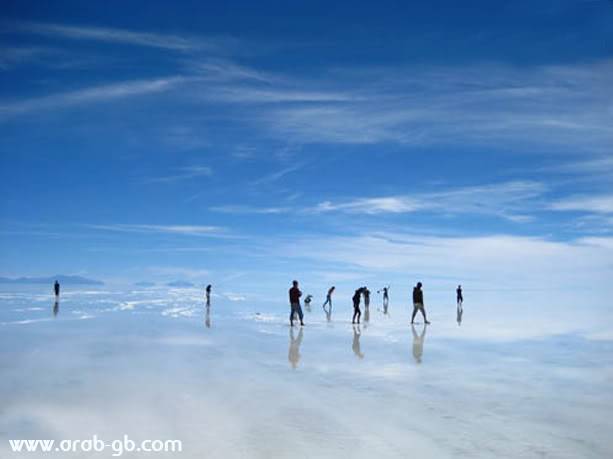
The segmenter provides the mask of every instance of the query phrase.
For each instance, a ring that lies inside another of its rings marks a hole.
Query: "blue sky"
[[[380,2],[368,4],[316,2],[289,6],[284,2],[206,3],[129,2],[4,2],[0,28],[0,276],[80,274],[109,281],[174,280],[205,282],[264,295],[295,277],[317,290],[334,283],[348,289],[356,285],[411,284],[417,277],[443,290],[459,282],[481,288],[507,286],[566,288],[587,284],[604,289],[613,270],[613,51],[613,3],[606,1],[493,2]]]

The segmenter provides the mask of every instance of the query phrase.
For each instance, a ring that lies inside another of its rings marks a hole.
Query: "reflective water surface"
[[[403,457],[606,458],[613,449],[613,420],[613,340],[606,308],[592,310],[583,324],[569,307],[544,302],[513,305],[466,300],[461,311],[452,303],[433,302],[427,306],[431,325],[409,324],[410,307],[392,302],[386,308],[372,303],[361,325],[351,325],[352,304],[339,298],[331,311],[315,305],[305,312],[305,328],[287,326],[288,306],[280,302],[231,301],[213,296],[208,308],[201,292],[189,289],[98,290],[66,289],[58,302],[42,288],[1,289],[0,294],[0,457],[18,457],[8,450],[9,438],[81,439],[96,434],[102,438],[181,439],[184,450],[180,457],[340,457]]]

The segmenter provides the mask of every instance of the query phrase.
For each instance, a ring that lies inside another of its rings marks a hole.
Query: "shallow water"
[[[200,292],[191,289],[67,290],[56,307],[52,296],[38,288],[3,289],[0,293],[0,458],[21,456],[9,451],[8,438],[84,439],[96,434],[101,438],[180,439],[184,453],[156,453],[154,457],[356,457],[505,457],[606,458],[613,449],[612,430],[613,342],[603,309],[595,309],[581,325],[570,319],[576,312],[558,305],[530,304],[528,311],[493,305],[492,300],[465,304],[460,325],[455,305],[429,307],[432,325],[410,327],[407,306],[392,302],[387,315],[374,303],[360,326],[352,326],[350,302],[336,301],[329,322],[318,303],[305,313],[306,327],[291,329],[287,323],[288,307],[282,302],[231,301],[215,295],[208,315]],[[62,453],[74,457],[102,457],[99,453]]]

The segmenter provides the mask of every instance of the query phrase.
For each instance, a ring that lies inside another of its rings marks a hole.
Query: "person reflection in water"
[[[353,325],[353,336],[352,349],[354,353],[358,358],[363,359],[364,355],[361,351],[360,347],[360,343],[361,331],[359,325]]]
[[[60,294],[60,285],[57,279],[56,281],[55,279],[54,288],[55,297],[58,298]]]
[[[208,284],[205,290],[206,306],[208,307],[210,306],[211,294],[212,287],[211,284]]]
[[[212,327],[211,326],[210,309],[210,305],[208,305],[206,306],[205,319],[205,326],[208,328]]]
[[[311,306],[312,298],[313,298],[311,294],[307,295],[304,301],[305,309],[309,312],[311,312]]]
[[[58,315],[59,311],[59,301],[56,299],[53,306],[53,314],[55,318]]]
[[[458,326],[460,326],[462,321],[463,311],[462,305],[463,304],[459,303],[457,305],[457,316],[456,318]]]
[[[294,328],[290,327],[289,337],[290,339],[289,344],[288,359],[293,369],[297,368],[300,358],[300,347],[303,337],[303,328],[299,329],[298,337],[296,339],[294,333]]]
[[[423,350],[423,346],[425,338],[426,332],[426,326],[424,323],[421,335],[418,335],[416,331],[414,324],[411,325],[413,337],[413,349],[412,347],[413,356],[417,364],[421,364],[422,360]]]

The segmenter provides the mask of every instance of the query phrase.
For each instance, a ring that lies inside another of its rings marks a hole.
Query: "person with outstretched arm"
[[[298,286],[298,281],[294,280],[292,283],[292,286],[289,290],[289,298],[291,309],[289,318],[290,322],[290,326],[293,326],[294,313],[298,314],[300,321],[300,325],[304,327],[303,317],[303,313],[300,304],[300,298],[302,294]]]
[[[418,282],[416,286],[414,287],[413,292],[413,303],[414,307],[411,320],[411,324],[413,324],[416,315],[418,310],[422,313],[424,320],[425,324],[430,324],[426,317],[426,314],[424,304],[422,287],[422,283]]]

